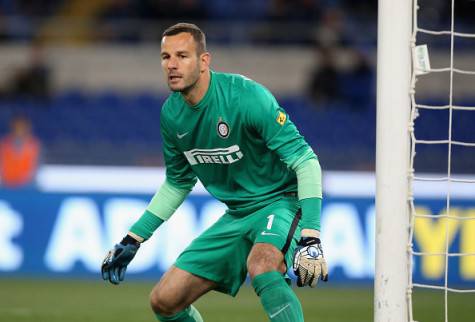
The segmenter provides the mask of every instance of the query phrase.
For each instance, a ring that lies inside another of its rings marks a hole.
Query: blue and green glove
[[[140,242],[135,239],[129,235],[126,235],[120,243],[115,245],[114,248],[109,251],[107,255],[103,261],[101,268],[102,278],[107,281],[108,280],[113,284],[117,285],[124,280],[126,270],[128,265],[136,254],[140,246]]]

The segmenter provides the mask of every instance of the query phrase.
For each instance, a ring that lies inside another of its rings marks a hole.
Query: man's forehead
[[[183,32],[178,34],[169,36],[164,36],[162,39],[161,44],[162,50],[165,46],[166,48],[171,47],[175,47],[176,49],[185,47],[195,47],[195,43],[192,35],[188,33]]]

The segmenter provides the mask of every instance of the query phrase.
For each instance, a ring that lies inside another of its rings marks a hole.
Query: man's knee
[[[275,246],[268,244],[256,244],[252,249],[247,261],[247,266],[249,274],[252,280],[256,276],[268,272],[273,271],[277,271],[283,273],[286,271],[284,260],[282,253]]]
[[[150,303],[151,307],[154,312],[164,316],[171,316],[179,312],[181,309],[176,301],[174,301],[174,296],[168,292],[164,289],[160,288],[160,286],[156,286],[150,293]]]
[[[153,289],[150,295],[150,303],[154,312],[163,316],[171,316],[176,314],[183,310],[208,291],[216,287],[215,283],[192,274],[176,267],[172,266],[162,277]]]

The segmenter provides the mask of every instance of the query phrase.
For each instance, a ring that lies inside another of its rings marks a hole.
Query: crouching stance
[[[286,277],[287,268],[292,266],[297,278],[297,285],[315,287],[319,280],[327,281],[328,273],[319,237],[322,194],[320,165],[317,157],[269,91],[261,85],[243,76],[210,71],[210,57],[203,32],[196,25],[180,23],[169,28],[163,34],[161,48],[162,67],[169,87],[172,92],[162,107],[160,122],[167,178],[152,199],[144,213],[119,244],[115,245],[105,258],[102,267],[102,278],[118,285],[124,278],[127,266],[140,248],[140,244],[150,238],[156,229],[168,219],[181,204],[199,179],[211,195],[227,205],[228,209],[220,219],[198,237],[180,254],[175,263],[162,277],[150,294],[151,307],[159,321],[204,321],[192,303],[212,289],[235,296],[248,274],[270,321],[295,322],[304,321],[302,308]]]

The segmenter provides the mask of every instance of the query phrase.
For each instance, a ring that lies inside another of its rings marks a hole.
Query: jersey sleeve
[[[298,130],[285,111],[278,103],[272,94],[264,87],[256,83],[251,83],[241,96],[241,106],[246,112],[247,124],[265,141],[268,148],[278,154],[280,159],[290,168],[294,169],[298,164],[309,159],[316,158],[316,156],[311,148],[305,140],[300,134]]]
[[[162,111],[160,121],[160,127],[163,144],[163,151],[166,168],[166,176],[169,183],[179,189],[191,190],[197,181],[196,176],[192,170],[183,153],[177,148],[173,134],[162,108]]]

